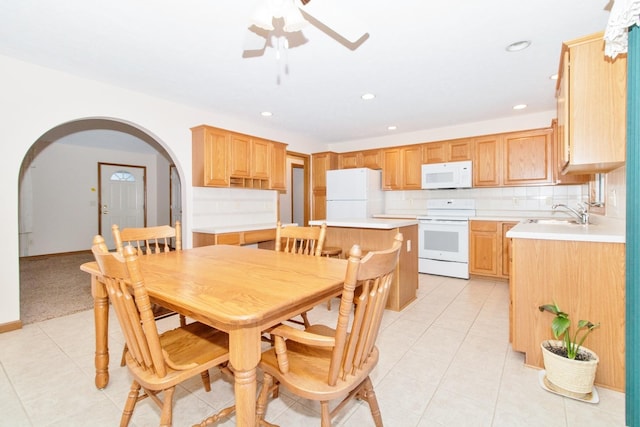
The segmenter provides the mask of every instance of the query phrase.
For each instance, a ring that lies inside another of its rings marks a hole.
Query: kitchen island
[[[584,345],[598,354],[600,360],[595,380],[595,384],[623,392],[625,388],[625,247],[624,222],[596,217],[593,224],[586,225],[558,222],[522,222],[506,233],[512,240],[512,266],[510,282],[510,320],[512,345],[514,350],[525,353],[525,364],[542,368],[543,364],[540,344],[543,340],[552,338],[551,323],[553,316],[537,309],[540,305],[556,302],[563,311],[568,313],[573,323],[573,332],[578,320],[585,319],[601,325],[587,338]]]
[[[392,244],[394,236],[399,232],[403,234],[404,243],[399,256],[399,260],[386,308],[399,312],[415,299],[418,286],[418,222],[414,219],[394,219],[368,218],[366,219],[322,220],[309,221],[309,225],[316,225],[327,224],[327,233],[324,247],[338,247],[342,249],[342,256],[347,257],[350,249],[355,244],[359,244],[364,253],[373,250],[388,249]]]

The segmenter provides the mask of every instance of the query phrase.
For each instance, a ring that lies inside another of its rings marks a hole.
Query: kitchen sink
[[[577,221],[578,220],[570,219],[528,219],[527,222],[528,223],[545,224],[549,225],[553,224],[560,225],[585,225],[587,224],[582,224]]]

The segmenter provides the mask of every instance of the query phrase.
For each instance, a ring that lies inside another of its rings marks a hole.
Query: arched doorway
[[[70,271],[59,271],[60,279],[55,281],[53,270],[46,275],[47,281],[34,279],[22,269],[23,260],[39,259],[42,265],[48,258],[57,257],[53,264],[57,266],[67,265],[62,260],[62,254],[71,255],[88,251],[93,236],[99,233],[100,200],[98,196],[98,162],[133,164],[144,166],[147,171],[145,221],[147,225],[165,224],[170,222],[172,206],[171,187],[180,176],[177,166],[175,174],[171,172],[176,162],[153,135],[135,125],[114,119],[83,119],[62,124],[43,134],[32,146],[23,160],[20,175],[19,197],[20,273],[20,308],[23,324],[43,319],[29,315],[32,303],[37,306],[40,292],[24,286],[56,286],[56,292],[61,294],[60,303],[68,307],[51,308],[52,302],[50,296],[46,299],[49,313],[43,317],[54,317],[91,306],[90,292],[88,278],[78,270],[79,265],[69,264]],[[74,304],[73,295],[66,295],[60,281],[73,288],[73,280],[78,280],[85,293],[74,295],[82,304]]]

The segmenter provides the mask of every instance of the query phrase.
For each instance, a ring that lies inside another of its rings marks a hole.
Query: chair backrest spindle
[[[112,225],[112,230],[117,252],[123,254],[124,246],[128,244],[134,247],[137,255],[149,255],[164,252],[169,252],[172,248],[172,239],[174,240],[173,245],[176,250],[181,250],[181,223],[177,220],[174,227],[164,225],[151,227],[133,228],[125,228],[121,230],[117,224]]]
[[[288,226],[284,227],[278,221],[276,231],[275,250],[290,253],[319,256],[321,255],[322,250],[326,236],[326,224],[323,223],[320,227],[314,227]]]
[[[393,246],[388,250],[372,251],[363,257],[359,246],[355,245],[350,252],[340,306],[335,336],[335,346],[333,351],[328,381],[329,385],[335,385],[338,379],[355,374],[367,360],[374,348],[380,327],[383,313],[388,299],[403,239],[402,234],[398,233],[394,240]],[[350,315],[355,305],[355,310],[350,330],[348,330]]]

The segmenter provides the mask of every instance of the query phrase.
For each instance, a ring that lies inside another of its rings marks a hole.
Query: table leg
[[[91,283],[92,289],[92,295],[94,299],[95,344],[95,358],[94,360],[96,372],[95,379],[95,384],[98,389],[102,389],[106,387],[109,381],[109,373],[108,369],[109,361],[108,338],[108,318],[109,308],[108,295],[105,287],[103,283],[99,281],[97,277],[92,275]]]
[[[260,348],[261,332],[258,328],[243,328],[229,332],[229,338],[230,362],[233,369],[235,380],[235,385],[236,425],[241,426],[254,426],[256,422],[255,418],[257,385],[256,370],[261,354]]]

